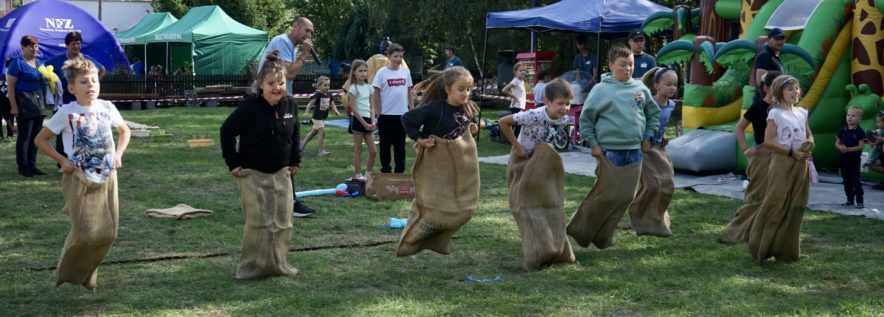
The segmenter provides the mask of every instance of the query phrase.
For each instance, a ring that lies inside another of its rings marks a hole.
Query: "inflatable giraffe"
[[[871,91],[880,96],[884,94],[884,15],[875,6],[874,0],[856,0],[853,19],[852,42],[851,77],[853,83],[857,85],[862,83],[868,84]]]

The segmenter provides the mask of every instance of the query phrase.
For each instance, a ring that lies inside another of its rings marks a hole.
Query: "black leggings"
[[[403,173],[405,169],[405,142],[406,134],[401,119],[401,115],[381,115],[378,119],[379,147],[379,153],[382,173],[391,173],[391,166],[390,147],[393,146],[393,155],[395,162],[395,173]]]
[[[36,169],[36,164],[37,148],[35,142],[35,138],[42,128],[43,116],[26,119],[18,118],[18,131],[16,143],[16,162],[20,172],[31,172]]]

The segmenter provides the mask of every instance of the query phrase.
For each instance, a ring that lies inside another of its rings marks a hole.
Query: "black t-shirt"
[[[402,117],[402,122],[407,135],[414,140],[421,138],[426,138],[432,135],[447,139],[455,139],[462,135],[467,129],[471,119],[467,115],[464,108],[452,106],[443,101],[434,101],[424,105],[413,109],[405,113]]]
[[[866,135],[864,130],[860,126],[853,129],[849,129],[848,126],[843,126],[839,131],[837,137],[841,144],[847,147],[854,147],[859,145],[861,140],[866,139]],[[863,152],[850,152],[846,153],[841,153],[840,156],[842,159],[855,158],[860,158],[862,153]]]
[[[313,101],[313,112],[312,119],[317,120],[323,120],[327,119],[329,113],[329,109],[333,100],[333,96],[329,93],[315,92],[311,98]]]
[[[753,69],[753,73],[758,69],[763,69],[769,71],[778,71],[784,74],[784,69],[781,61],[779,57],[775,55],[773,51],[765,44],[762,48],[760,53],[757,55],[755,63],[755,69]],[[760,94],[757,90],[753,97],[753,101],[757,101],[761,99]],[[762,80],[761,78],[756,78],[756,82]]]
[[[762,99],[762,100],[755,101],[745,113],[743,117],[751,123],[754,133],[755,144],[760,145],[764,143],[764,135],[767,124],[767,118],[770,105]]]

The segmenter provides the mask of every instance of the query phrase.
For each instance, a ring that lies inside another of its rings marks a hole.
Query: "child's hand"
[[[664,136],[661,143],[663,147],[666,147],[668,145],[669,141],[669,139]]]
[[[418,139],[417,142],[419,145],[423,147],[428,149],[434,147],[435,143],[435,141],[436,140],[427,138],[425,139]]]
[[[119,156],[115,155],[112,168],[115,170],[120,169],[122,166],[122,158]]]
[[[844,145],[836,144],[836,148],[839,152],[844,153],[848,152],[847,151],[847,149]]]
[[[797,160],[807,160],[809,157],[809,153],[798,150],[794,150],[792,156]]]
[[[474,135],[478,133],[478,126],[476,123],[472,123],[472,121],[469,125],[469,129],[471,133],[472,134]]]
[[[745,150],[744,151],[743,153],[745,157],[750,157],[755,155],[756,151],[754,147],[750,147]]]
[[[339,111],[335,111],[336,116],[340,116],[341,115]]]
[[[648,141],[647,139],[642,141],[641,146],[643,152],[649,152],[650,150],[651,145],[649,139]]]
[[[65,161],[61,164],[62,172],[65,174],[69,174],[75,171],[77,168],[70,159],[65,159]]]
[[[237,167],[230,171],[230,174],[235,177],[242,177],[242,172],[241,167]]]
[[[293,175],[297,175],[299,172],[299,167],[295,166],[291,166],[290,169],[290,174]]]
[[[524,148],[520,143],[515,143],[513,146],[514,154],[516,157],[524,159],[528,159],[530,156]]]
[[[603,154],[603,152],[600,146],[596,146],[591,149],[591,155],[596,158],[599,159],[601,159]]]

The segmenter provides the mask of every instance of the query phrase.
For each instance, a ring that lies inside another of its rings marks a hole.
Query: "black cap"
[[[452,45],[446,45],[444,49],[448,50],[455,51],[455,47]]]
[[[784,38],[785,36],[785,34],[783,30],[779,28],[774,28],[770,30],[768,34],[768,38]]]
[[[642,33],[641,29],[636,29],[629,32],[629,39],[632,40],[639,37],[645,38],[643,31]]]

